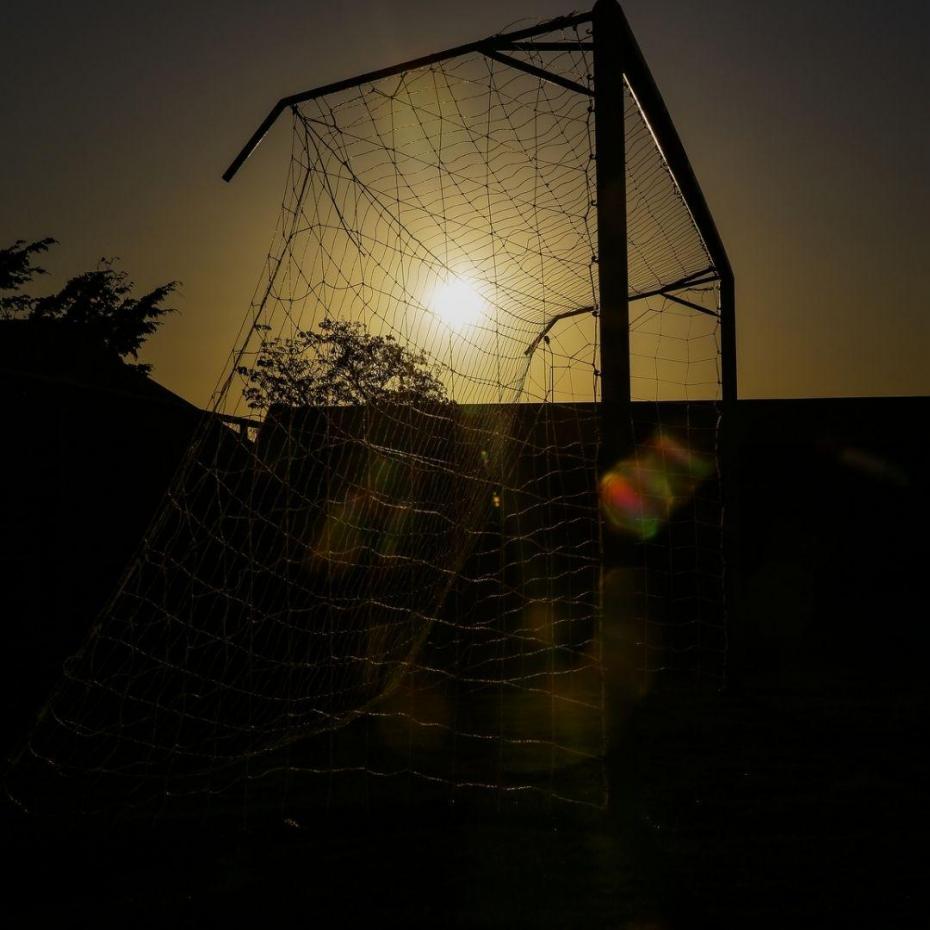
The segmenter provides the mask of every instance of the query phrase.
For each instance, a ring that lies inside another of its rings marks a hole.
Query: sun
[[[486,312],[486,302],[470,282],[461,278],[452,278],[437,286],[430,301],[430,306],[450,328],[458,330],[474,325]]]

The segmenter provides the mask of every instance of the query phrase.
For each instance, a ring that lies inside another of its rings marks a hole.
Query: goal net
[[[494,797],[499,804],[526,798],[595,806],[605,803],[601,575],[604,534],[624,533],[638,542],[635,607],[624,620],[633,677],[645,688],[666,672],[719,684],[723,671],[719,486],[716,481],[717,404],[720,393],[718,283],[712,260],[633,92],[625,90],[632,411],[636,451],[601,474],[600,371],[595,118],[622,118],[594,112],[590,25],[579,21],[493,55],[476,50],[314,97],[291,107],[292,147],[280,216],[262,279],[212,407],[141,547],[7,777],[10,793],[28,807],[51,795],[87,809],[117,803],[152,808],[177,803],[358,803],[374,797]]]

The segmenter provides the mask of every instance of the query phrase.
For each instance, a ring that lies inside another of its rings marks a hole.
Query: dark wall
[[[742,593],[732,659],[746,684],[758,687],[821,689],[923,688],[930,629],[922,581],[928,569],[928,529],[930,525],[930,488],[927,481],[930,452],[924,429],[930,420],[930,398],[745,401],[739,404],[739,561]]]
[[[922,431],[930,413],[930,398],[740,402],[739,409],[738,550],[727,564],[740,572],[739,599],[731,619],[729,663],[734,679],[752,688],[922,687],[930,633],[921,582],[926,569],[930,500],[926,479],[930,456]],[[192,437],[202,412],[70,334],[54,336],[3,322],[0,326],[0,386],[5,394],[4,454],[0,459],[0,573],[3,638],[0,685],[7,732],[20,732],[59,676],[62,660],[80,646],[95,616],[118,583]],[[647,426],[654,415],[643,404],[637,419]],[[662,420],[674,420],[672,405],[665,405]]]
[[[4,398],[3,454],[0,458],[0,610],[3,619],[0,652],[0,695],[6,732],[16,738],[60,675],[63,660],[81,645],[97,612],[116,587],[190,441],[201,412],[73,332],[6,321],[0,324],[0,389]]]

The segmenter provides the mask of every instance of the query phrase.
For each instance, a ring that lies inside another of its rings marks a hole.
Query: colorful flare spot
[[[713,471],[712,462],[694,452],[687,446],[667,433],[658,433],[638,448],[634,455],[618,463],[600,478],[599,494],[602,511],[609,525],[617,531],[645,541],[656,536],[674,511],[691,499],[696,489]]]

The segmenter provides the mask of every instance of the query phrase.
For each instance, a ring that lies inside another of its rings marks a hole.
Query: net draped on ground
[[[156,806],[169,798],[233,797],[283,791],[292,799],[354,800],[386,786],[452,798],[475,791],[601,806],[605,797],[600,583],[603,524],[598,505],[600,422],[594,109],[591,97],[474,53],[305,102],[292,110],[293,147],[281,212],[265,273],[213,406],[127,574],[48,704],[7,779],[11,795],[31,807],[43,792],[88,807],[111,802]],[[708,254],[633,94],[626,89],[631,371],[641,495],[659,518],[642,540],[637,615],[629,618],[640,677],[675,668],[720,681],[725,650],[720,618],[720,504],[713,478],[686,502],[661,491],[681,449],[714,464],[720,382],[717,278]],[[243,392],[268,342],[319,330],[324,321],[348,322],[420,355],[443,388],[440,402],[384,393],[366,403],[248,408]],[[592,88],[589,25],[545,36],[573,46],[564,52],[513,50],[512,56]],[[253,425],[232,426],[217,414],[250,417]]]

